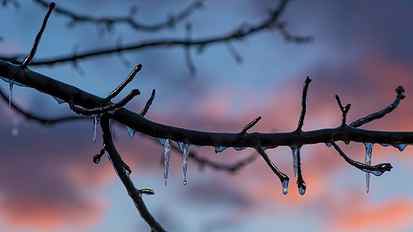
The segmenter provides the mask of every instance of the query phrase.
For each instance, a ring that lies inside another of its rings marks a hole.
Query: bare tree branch
[[[302,100],[301,104],[302,108],[298,124],[296,131],[299,133],[303,130],[302,129],[306,112],[306,106],[308,87],[311,82],[311,80],[308,76],[305,81],[305,82],[302,95]]]
[[[354,127],[359,127],[363,125],[383,117],[397,108],[402,100],[405,99],[405,91],[403,87],[402,86],[398,86],[395,90],[396,94],[396,97],[394,101],[388,106],[382,110],[376,112],[368,115],[352,122],[349,126]]]
[[[157,232],[161,232],[166,231],[156,220],[149,211],[146,206],[142,198],[142,193],[136,189],[133,183],[125,170],[124,162],[121,157],[116,148],[113,142],[109,124],[110,117],[105,113],[101,118],[101,125],[103,134],[104,148],[108,153],[111,161],[116,172],[121,180],[129,195],[132,199],[140,215],[151,228],[151,230]]]
[[[146,103],[143,110],[142,110],[140,114],[144,117],[148,111],[153,102],[153,101],[155,97],[156,91],[157,90],[153,89],[150,97]]]
[[[124,16],[115,17],[107,16],[97,17],[89,15],[81,14],[60,6],[56,8],[55,12],[60,15],[67,17],[72,21],[67,25],[72,26],[82,23],[89,23],[97,25],[101,25],[105,26],[110,30],[113,26],[120,25],[127,25],[132,29],[136,31],[149,32],[158,32],[161,30],[174,27],[181,22],[187,19],[194,13],[198,10],[202,8],[205,0],[197,0],[192,2],[178,13],[174,15],[170,15],[165,21],[153,24],[146,24],[138,21],[134,19],[134,15],[138,9],[134,8],[130,8],[130,15]],[[45,0],[32,0],[36,3],[43,7],[47,7],[49,3]]]
[[[24,68],[31,63],[31,62],[35,55],[42,36],[47,24],[49,17],[51,13],[55,7],[56,4],[53,2],[49,4],[48,5],[48,10],[44,18],[43,22],[39,31],[36,36],[31,50],[27,57],[26,57],[22,63],[22,67]]]
[[[13,102],[12,101],[10,105],[13,110],[21,115],[27,120],[36,122],[46,126],[52,126],[57,124],[71,122],[84,120],[86,119],[85,117],[75,116],[69,116],[53,117],[49,117],[39,116],[31,112],[25,111],[27,110],[22,109],[22,107]],[[0,88],[0,96],[2,100],[6,103],[10,102],[9,101],[9,97]]]
[[[108,102],[109,102],[114,98],[130,83],[135,77],[138,72],[142,69],[142,65],[140,64],[136,64],[138,65],[135,65],[131,72],[129,74],[127,78],[116,88],[114,90],[110,95],[105,98],[105,101]]]
[[[274,30],[279,29],[278,23],[281,16],[284,12],[290,0],[280,0],[280,4],[277,8],[272,10],[267,18],[260,22],[255,24],[242,24],[241,26],[221,35],[214,36],[206,38],[190,39],[185,38],[183,39],[168,39],[146,40],[122,46],[117,46],[91,50],[72,54],[34,60],[31,64],[32,66],[55,65],[65,63],[70,63],[82,61],[88,59],[109,55],[128,52],[137,51],[154,48],[169,48],[178,47],[187,48],[192,47],[204,49],[205,47],[214,45],[223,44],[234,41],[240,41],[249,37],[268,30]],[[14,55],[10,56],[0,56],[0,59],[15,62],[19,59],[20,55]]]
[[[239,133],[214,133],[190,130],[156,123],[128,110],[121,108],[113,114],[113,118],[119,122],[142,133],[155,137],[162,138],[169,138],[176,141],[186,141],[194,145],[205,146],[248,147],[255,148],[259,144],[264,147],[287,146],[298,144],[308,144],[325,143],[348,139],[355,142],[366,143],[366,142],[391,144],[404,143],[409,144],[413,143],[413,132],[391,131],[393,132],[360,129],[351,127],[340,127],[301,132],[299,135],[293,132],[273,133],[247,133],[239,140]],[[67,84],[61,82],[36,72],[29,70],[25,72],[15,72],[19,70],[19,66],[5,61],[0,61],[0,76],[10,80],[35,89],[46,94],[59,98],[67,102],[71,102],[75,105],[88,109],[96,107],[104,103],[104,99],[93,95]]]

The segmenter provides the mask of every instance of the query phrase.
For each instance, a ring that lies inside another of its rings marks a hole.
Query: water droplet
[[[381,146],[386,147],[391,146],[388,144],[380,144]]]
[[[189,144],[188,144],[181,142],[177,142],[179,150],[181,151],[182,157],[182,164],[183,180],[183,184],[186,185],[187,185],[188,181],[188,177],[187,174],[188,170],[188,166],[189,148]]]
[[[217,154],[222,152],[228,147],[222,146],[215,146],[215,153],[217,153]]]
[[[325,143],[326,146],[330,148],[332,145],[332,143]]]
[[[11,135],[15,137],[19,135],[19,129],[17,127],[13,127],[11,131]]]
[[[289,179],[284,179],[282,182],[282,192],[285,196],[286,194],[287,196],[288,192]]]
[[[372,157],[373,144],[371,143],[364,143],[365,149],[365,164],[369,165],[369,166],[371,165]],[[365,173],[366,181],[366,193],[369,193],[370,185],[370,173]]]
[[[237,151],[241,151],[247,148],[245,147],[235,147],[233,148]]]
[[[97,129],[98,117],[96,116],[94,116],[92,120],[93,122],[93,134],[92,141],[95,142],[96,142],[97,134]]]
[[[302,184],[301,184],[298,186],[299,194],[303,196],[304,195],[306,191],[306,187],[304,183]]]
[[[169,139],[160,139],[160,142],[163,147],[163,158],[164,164],[163,162],[164,168],[164,185],[167,186],[167,183],[169,171],[170,155],[171,147]]]
[[[127,127],[128,134],[131,138],[132,137],[135,135],[135,130],[129,127]]]

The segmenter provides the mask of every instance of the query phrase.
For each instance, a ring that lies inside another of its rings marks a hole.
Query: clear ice
[[[135,135],[135,130],[129,127],[127,127],[128,134],[131,138],[132,137]]]
[[[222,146],[215,146],[215,153],[217,153],[217,154],[222,152],[228,147]]]
[[[185,186],[188,182],[188,178],[187,174],[188,170],[188,166],[189,148],[189,144],[188,144],[181,142],[177,142],[178,146],[179,149],[182,154],[182,165],[183,179],[183,183]]]
[[[284,179],[282,182],[282,191],[285,196],[286,194],[287,196],[288,192],[289,179]]]
[[[14,85],[11,81],[9,84],[9,107],[10,109],[12,104],[13,98],[13,89]]]
[[[299,161],[300,149],[301,147],[296,145],[291,147],[293,159],[293,163],[294,173],[296,177],[298,175]]]
[[[370,165],[371,165],[372,157],[373,144],[371,143],[366,143],[364,144],[365,148],[365,164]],[[370,185],[370,173],[365,173],[366,179],[366,193],[369,193]]]
[[[164,184],[166,187],[168,178],[169,171],[170,155],[171,147],[169,139],[160,139],[160,142],[163,147],[163,153],[164,177]]]
[[[97,116],[94,116],[92,120],[93,120],[93,134],[92,141],[95,142],[96,142],[97,134],[97,126],[98,120]]]

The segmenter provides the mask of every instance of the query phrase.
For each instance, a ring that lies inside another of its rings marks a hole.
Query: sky
[[[123,54],[131,64],[142,63],[143,69],[122,95],[136,87],[143,93],[126,107],[139,112],[153,89],[157,89],[157,96],[147,116],[150,120],[171,125],[204,131],[235,132],[257,116],[264,117],[251,131],[263,132],[295,130],[298,120],[302,87],[306,76],[313,78],[308,94],[308,112],[304,124],[304,130],[339,126],[341,115],[333,95],[339,94],[344,103],[351,103],[350,121],[381,109],[393,101],[396,87],[402,85],[406,90],[407,97],[393,113],[364,127],[369,129],[403,131],[412,131],[413,103],[409,96],[413,86],[413,59],[412,36],[408,25],[413,19],[413,2],[407,0],[389,1],[329,1],[291,1],[282,18],[293,34],[313,36],[314,41],[304,44],[287,43],[278,32],[264,32],[231,44],[242,57],[242,63],[237,63],[225,44],[208,47],[200,53],[195,49],[191,51],[197,74],[191,75],[185,63],[185,51],[181,48],[151,49]],[[294,178],[291,151],[287,146],[267,150],[271,157],[291,178],[289,194],[284,196],[278,179],[260,158],[234,174],[200,167],[195,163],[189,163],[189,185],[182,185],[181,156],[177,152],[172,155],[171,173],[167,187],[163,185],[163,170],[160,164],[162,148],[142,134],[129,137],[126,128],[116,125],[114,129],[117,148],[133,171],[131,176],[136,186],[154,188],[155,196],[143,196],[151,212],[170,231],[195,231],[210,232],[275,230],[280,231],[399,231],[413,231],[413,188],[409,183],[413,162],[413,148],[407,147],[404,152],[374,144],[373,163],[390,162],[394,167],[392,171],[379,177],[372,176],[369,195],[365,191],[365,175],[342,160],[334,151],[323,144],[310,145],[302,147],[302,168],[308,191],[303,197],[298,194]],[[92,142],[93,128],[92,120],[46,127],[28,121],[8,108],[5,101],[0,107],[0,147],[0,231],[27,232],[83,231],[88,232],[131,231],[148,231],[107,159],[97,166],[91,160],[102,147],[99,129],[97,143]],[[207,0],[203,9],[197,11],[183,23],[157,33],[135,32],[124,26],[115,27],[110,33],[89,23],[67,28],[67,17],[52,14],[36,57],[43,58],[115,45],[121,39],[124,43],[163,38],[185,38],[185,23],[192,23],[194,39],[222,34],[244,23],[258,22],[266,17],[269,9],[277,6],[277,1],[229,0],[225,1]],[[70,64],[31,68],[36,71],[99,96],[106,96],[133,68],[115,55],[80,62],[77,68]],[[27,54],[46,10],[28,0],[20,0],[20,7],[0,7],[1,33],[0,54]],[[138,7],[137,19],[149,23],[159,22],[188,5],[190,1],[165,1],[57,0],[58,5],[78,12],[97,16],[126,14],[133,3]],[[29,88],[14,87],[13,100],[26,109],[45,116],[72,115],[67,104],[58,104],[53,98]],[[190,149],[214,161],[230,164],[251,154],[252,150],[236,151],[230,148],[217,155],[212,147],[192,147]],[[364,144],[351,143],[342,147],[351,157],[360,161],[364,159]],[[6,91],[9,84],[1,82],[0,87]]]

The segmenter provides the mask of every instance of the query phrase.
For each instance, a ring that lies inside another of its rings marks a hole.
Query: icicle
[[[288,192],[289,179],[284,179],[282,182],[282,191],[285,196],[286,194],[287,196]]]
[[[132,137],[135,135],[135,130],[129,127],[127,127],[128,134],[131,138]]]
[[[407,144],[393,144],[395,145],[391,145],[395,147],[401,152],[407,147]]]
[[[369,165],[369,166],[371,165],[372,157],[373,144],[371,143],[364,143],[365,149],[365,164]],[[366,193],[369,193],[370,185],[370,173],[365,173],[366,179]]]
[[[93,120],[93,134],[92,141],[95,142],[96,142],[97,134],[97,129],[98,117],[96,116],[94,116],[92,120]]]
[[[215,146],[215,153],[217,153],[217,154],[222,152],[228,147],[222,146]]]
[[[163,152],[164,170],[164,182],[165,186],[167,186],[167,182],[168,178],[169,170],[170,154],[171,148],[169,139],[160,139],[160,142],[163,147]]]
[[[11,81],[9,84],[9,108],[11,109],[12,102],[13,98],[13,89],[14,85]]]
[[[295,145],[291,147],[290,147],[292,151],[293,161],[293,163],[294,173],[296,177],[298,174],[299,162],[298,157],[300,153],[300,146]]]
[[[189,144],[188,144],[181,142],[177,142],[180,152],[181,150],[182,156],[182,164],[183,180],[183,184],[186,185],[187,185],[188,181],[187,173],[188,169],[188,165],[189,149]]]

